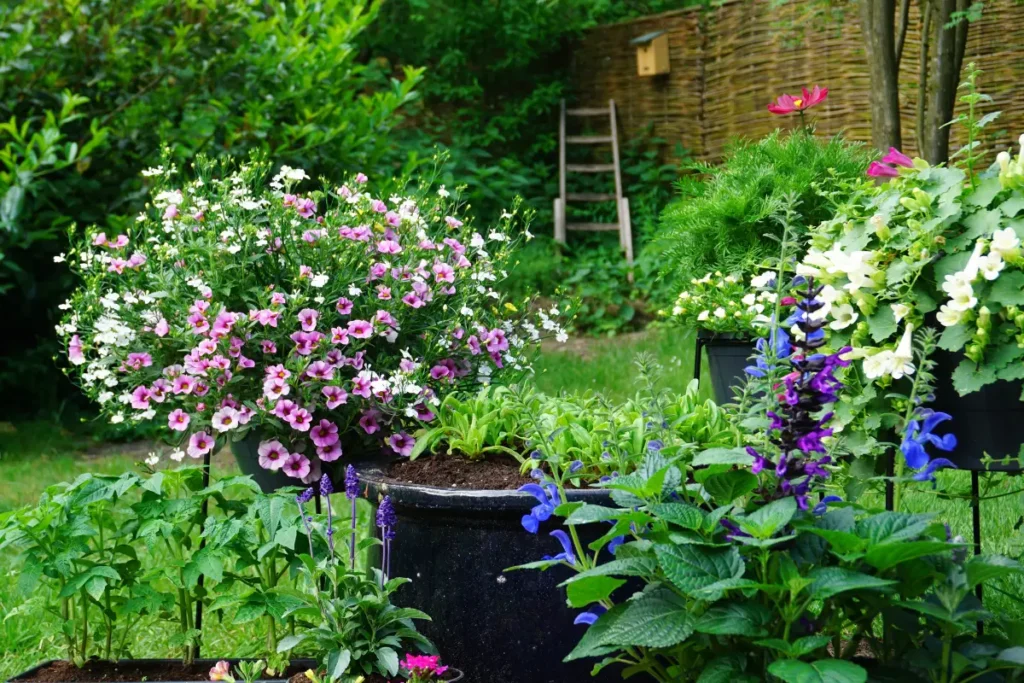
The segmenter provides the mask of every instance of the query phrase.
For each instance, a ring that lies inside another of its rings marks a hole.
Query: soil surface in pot
[[[515,490],[524,484],[534,482],[529,476],[520,473],[519,463],[511,457],[492,456],[480,461],[471,461],[461,456],[449,455],[436,455],[413,460],[403,460],[390,464],[386,471],[387,479],[394,483],[464,489],[491,490]]]
[[[208,681],[211,665],[207,662],[186,666],[177,661],[157,662],[116,662],[94,661],[88,662],[81,668],[68,661],[58,661],[40,669],[32,675],[18,680],[57,683],[127,682],[150,681]],[[288,677],[300,670],[298,666],[293,666],[287,673]]]

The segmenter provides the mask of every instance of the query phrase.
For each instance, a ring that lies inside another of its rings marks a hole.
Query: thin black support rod
[[[198,577],[194,627],[199,634],[196,639],[194,658],[199,660],[201,652],[203,601],[202,591],[204,584],[204,574],[200,573]],[[211,459],[212,449],[205,454],[202,469],[202,489],[207,489],[210,483]],[[204,528],[208,512],[208,498],[204,497],[201,506],[201,515],[202,521],[201,528]],[[205,546],[205,536],[201,536],[199,550],[201,551]]]
[[[888,511],[894,511],[894,483],[893,479],[895,475],[895,451],[891,449],[885,454],[886,464],[885,499],[885,509]]]
[[[696,338],[695,348],[694,369],[694,378],[699,382],[701,374],[702,353],[704,344],[704,340],[698,335]]]
[[[982,545],[981,518],[980,503],[980,473],[976,470],[971,471],[971,497],[972,519],[972,528],[974,543],[974,555],[981,555]],[[983,587],[980,581],[976,587],[976,595],[979,601],[983,601]],[[983,635],[984,632],[983,623],[979,621],[977,626],[979,635]]]

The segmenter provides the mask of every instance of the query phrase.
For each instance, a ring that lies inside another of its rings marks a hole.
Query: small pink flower
[[[274,415],[279,418],[287,421],[292,412],[293,412],[297,409],[297,405],[293,401],[286,399],[282,399],[277,402],[271,412]]]
[[[190,438],[187,450],[188,455],[193,458],[199,458],[212,450],[215,441],[205,432],[199,432],[194,434]]]
[[[286,299],[285,295],[279,292],[276,292],[271,295],[271,305],[278,306],[286,304]]]
[[[144,367],[148,367],[152,365],[152,357],[149,353],[141,352],[137,352],[133,353],[129,353],[126,360],[126,366],[134,370],[139,370]]]
[[[295,430],[303,432],[309,431],[312,421],[312,415],[305,408],[297,408],[290,413],[285,419]]]
[[[479,340],[476,335],[472,335],[466,339],[468,348],[469,348],[472,355],[479,355],[481,352],[481,348]]]
[[[306,457],[299,453],[294,453],[289,455],[283,465],[283,470],[286,475],[291,477],[300,479],[308,475],[310,471],[310,462]]]
[[[446,238],[442,241],[455,253],[458,254],[463,254],[465,251],[465,247],[457,240],[453,238]]]
[[[435,380],[439,380],[452,378],[452,373],[450,369],[443,365],[436,365],[430,369],[430,377]]]
[[[331,462],[335,461],[343,455],[341,443],[337,442],[325,447],[321,447],[317,448],[317,454],[321,461],[326,462]]]
[[[913,160],[909,157],[893,147],[890,147],[888,153],[882,158],[881,162],[909,168],[913,168]]]
[[[292,207],[296,206],[298,199],[297,195],[288,193],[285,193],[282,198],[282,205],[286,207],[292,206]]]
[[[337,425],[325,419],[321,419],[319,424],[310,430],[310,436],[314,444],[319,447],[327,447],[338,442],[339,440]]]
[[[371,205],[372,210],[377,213],[385,213],[387,210],[386,204],[382,201],[378,199],[374,199],[376,200],[372,200]]]
[[[68,346],[68,354],[70,362],[75,365],[81,365],[86,361],[83,349],[84,348],[80,337],[76,334],[71,337]]]
[[[329,364],[324,361],[314,361],[307,369],[305,375],[311,379],[322,381],[331,381],[334,376],[334,368]]]
[[[403,431],[393,435],[389,439],[389,444],[394,451],[400,455],[408,457],[411,453],[417,441],[411,436]]]
[[[362,372],[354,378],[352,382],[352,394],[365,398],[371,398],[371,379],[368,372],[367,374]]]
[[[391,211],[388,211],[385,216],[386,221],[392,226],[397,227],[401,225],[402,220],[399,214]]]
[[[224,407],[214,413],[211,419],[212,425],[217,431],[226,432],[238,427],[237,411],[233,408],[229,407]]]
[[[377,252],[384,254],[398,254],[402,252],[402,249],[400,245],[397,241],[389,239],[381,240],[377,245]]]
[[[230,674],[230,663],[224,660],[219,660],[209,673],[209,677],[210,681],[234,681]]]
[[[445,218],[446,223],[451,229],[456,229],[463,226],[463,222],[451,216]]]
[[[384,285],[378,285],[377,290],[377,295],[379,300],[391,300],[392,296],[391,289]]]
[[[304,331],[309,332],[314,330],[318,320],[319,314],[316,310],[307,308],[299,312],[298,319]]]
[[[373,326],[369,321],[363,320],[353,320],[348,323],[348,333],[353,337],[359,339],[365,339],[371,337],[373,332]]]
[[[337,300],[336,304],[336,308],[337,312],[341,315],[349,315],[353,308],[353,302],[345,297],[342,297]]]
[[[891,166],[883,164],[878,161],[872,161],[868,167],[866,174],[871,177],[899,177],[899,171]]]
[[[264,469],[276,471],[282,468],[289,456],[288,452],[280,442],[276,440],[261,442],[258,449],[259,463]]]
[[[296,205],[296,210],[298,214],[304,218],[309,218],[315,215],[316,205],[312,199],[306,198],[297,200]]]
[[[186,394],[190,394],[193,390],[195,386],[193,378],[188,375],[183,374],[175,378],[172,389],[173,393],[177,395]]]
[[[407,305],[415,309],[417,309],[423,306],[424,302],[417,294],[413,292],[409,292],[402,297],[402,301]]]
[[[339,327],[335,327],[331,329],[331,343],[336,344],[347,345],[349,342],[348,336],[349,336],[347,329]]]
[[[144,385],[140,385],[131,393],[131,405],[133,409],[140,410],[148,410],[150,407],[150,402],[151,394],[149,389]]]
[[[377,420],[378,416],[378,412],[370,410],[363,414],[359,421],[360,427],[364,430],[366,434],[372,434],[379,431],[380,427]]]
[[[169,325],[166,319],[162,318],[157,322],[154,328],[154,332],[158,337],[162,337],[166,336],[169,332]]]
[[[802,96],[798,97],[788,94],[784,94],[778,97],[776,101],[767,105],[768,110],[775,115],[787,115],[796,112],[801,112],[822,102],[827,98],[828,92],[828,88],[821,88],[816,84],[810,92],[806,88],[802,88]]]
[[[327,398],[326,407],[329,409],[333,409],[340,405],[347,403],[348,394],[343,388],[336,386],[326,386],[322,388],[322,394]]]
[[[367,176],[360,171],[355,177],[355,182],[362,184],[365,184],[368,180]]]
[[[168,421],[169,428],[175,431],[186,431],[191,419],[189,415],[180,409],[176,409],[169,414]]]
[[[171,386],[164,378],[157,378],[150,387],[151,399],[163,404],[167,393],[170,390]]]
[[[277,352],[277,348],[275,343],[270,340],[262,340],[261,343],[261,348],[264,354],[273,354]]]
[[[180,213],[177,206],[173,204],[167,206],[163,215],[164,220],[172,220],[180,215]]]
[[[446,282],[450,283],[454,282],[454,269],[448,264],[438,262],[433,265],[432,269],[435,275],[436,282]]]

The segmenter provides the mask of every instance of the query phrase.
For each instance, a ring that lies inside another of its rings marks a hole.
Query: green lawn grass
[[[561,350],[546,350],[536,364],[538,386],[545,392],[597,390],[617,400],[636,393],[634,360],[641,351],[651,356],[661,367],[659,375],[662,386],[682,391],[692,378],[693,335],[662,330],[616,338],[589,341],[584,348],[574,343]],[[33,423],[0,429],[0,511],[34,502],[48,485],[73,479],[83,472],[116,473],[132,469],[148,452],[146,445],[107,446],[97,452],[96,444],[45,423]],[[29,599],[15,591],[19,571],[5,558],[0,556],[0,681],[44,659],[61,657],[58,623],[42,611],[39,597]],[[997,477],[985,494],[999,497],[982,503],[984,550],[1020,557],[1022,536],[1016,527],[1024,515],[1024,494],[1014,492],[1024,487],[1024,477]],[[916,489],[904,497],[908,511],[937,513],[938,518],[949,522],[953,533],[972,541],[970,507],[963,497],[969,490],[970,475],[963,472],[943,472],[938,490]],[[218,622],[218,617],[209,617],[204,635],[204,656],[242,656],[259,653],[265,635],[260,621],[241,625]],[[159,624],[139,623],[132,654],[137,657],[175,657],[165,645],[168,630]],[[991,610],[1024,619],[1024,607],[1019,596],[1024,594],[1024,581],[1013,581],[999,586],[1003,592],[990,591],[985,602]],[[214,459],[214,477],[237,471],[231,457],[224,453]],[[706,396],[711,396],[705,365],[701,391]],[[882,500],[869,495],[864,501],[881,506]]]

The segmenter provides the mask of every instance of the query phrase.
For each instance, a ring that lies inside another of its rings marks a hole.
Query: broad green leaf
[[[698,632],[717,635],[738,635],[756,637],[764,635],[763,625],[769,621],[771,616],[766,607],[756,603],[742,602],[732,602],[724,604],[715,605],[698,618],[693,628]]]
[[[624,584],[624,580],[606,576],[590,576],[569,584],[566,589],[568,602],[572,607],[581,608],[608,598],[612,592]]]
[[[966,343],[972,339],[974,331],[961,324],[958,324],[945,328],[939,339],[938,345],[941,349],[949,351],[958,351],[962,349]]]
[[[879,343],[891,337],[897,331],[897,324],[891,307],[887,306],[879,306],[875,311],[868,319],[868,326],[870,335],[875,342]]]
[[[629,514],[630,510],[621,508],[616,508],[590,504],[586,504],[572,511],[566,519],[566,524],[575,525],[609,521],[618,519]]]
[[[962,396],[978,391],[987,384],[993,383],[996,379],[995,369],[987,364],[979,366],[968,358],[963,358],[953,373],[952,378],[954,387],[958,394]]]
[[[954,547],[950,544],[943,541],[921,540],[923,541],[908,541],[892,542],[869,547],[865,556],[866,561],[880,571],[883,571],[913,559],[943,552],[948,552]]]
[[[994,302],[1007,306],[1013,305],[1018,306],[1024,305],[1024,272],[1016,271],[1003,272],[995,282],[989,294],[989,299]]]
[[[1020,573],[1022,569],[1019,563],[1003,556],[986,554],[975,556],[968,560],[965,567],[969,587],[1011,574]]]
[[[600,657],[618,649],[614,646],[604,644],[604,639],[610,628],[626,613],[627,603],[620,603],[599,617],[598,621],[588,627],[576,647],[564,658],[565,662],[573,661],[578,659]]]
[[[389,647],[382,647],[376,651],[376,656],[379,667],[388,672],[389,675],[393,676],[397,675],[399,668],[399,657],[397,652],[393,649]]]
[[[239,624],[253,621],[261,617],[267,613],[267,607],[261,595],[253,594],[238,608],[232,623]]]
[[[157,495],[161,494],[163,484],[165,476],[162,471],[156,472],[141,484],[141,488]]]
[[[867,672],[861,667],[848,661],[832,659],[826,659],[810,663],[794,660],[777,660],[769,665],[768,672],[787,683],[864,683],[867,679]]]
[[[686,529],[697,530],[702,528],[705,516],[701,510],[691,505],[680,503],[661,503],[650,506],[650,511],[659,518]]]
[[[990,177],[982,180],[978,183],[975,189],[966,196],[965,203],[969,205],[981,207],[987,207],[995,196],[1000,192],[1002,188],[998,177]],[[999,226],[996,224],[993,228],[993,230]]]
[[[764,540],[770,538],[789,523],[795,514],[797,509],[795,497],[785,497],[772,502],[759,508],[754,512],[736,521],[743,531],[758,539]]]
[[[743,672],[744,656],[737,654],[717,658],[708,663],[703,669],[696,683],[757,683],[758,679]]]
[[[305,639],[305,635],[289,635],[280,639],[278,643],[277,652],[282,653],[289,651],[301,643]]]
[[[867,540],[872,545],[880,544],[886,542],[913,539],[923,534],[930,524],[932,519],[932,515],[920,515],[898,512],[882,512],[857,522],[856,533]]]
[[[733,547],[721,549],[716,549],[692,545],[677,546],[658,544],[654,548],[659,563],[669,580],[684,592],[689,593],[724,580],[742,578],[744,571],[744,563],[737,549]]]
[[[730,503],[752,491],[758,484],[757,476],[746,470],[735,470],[714,475],[704,481],[703,486],[717,504],[722,505]]]
[[[821,567],[810,572],[807,577],[812,580],[810,587],[810,596],[815,599],[821,600],[830,598],[840,593],[854,590],[869,589],[880,589],[897,582],[884,579],[840,567]]]
[[[343,650],[329,652],[327,663],[327,667],[329,674],[333,680],[339,680],[347,671],[351,658],[351,652],[347,649]]]
[[[692,462],[692,466],[721,465],[737,465],[750,466],[753,462],[753,458],[744,448],[711,448],[703,451],[696,456]]]
[[[657,563],[653,558],[645,557],[618,558],[614,560],[599,564],[593,568],[575,575],[563,582],[560,586],[565,586],[591,576],[653,576],[657,569]]]
[[[627,603],[625,612],[613,622],[602,638],[602,644],[619,646],[670,647],[687,639],[693,631],[694,618],[686,601],[667,589],[649,591],[638,598]]]

